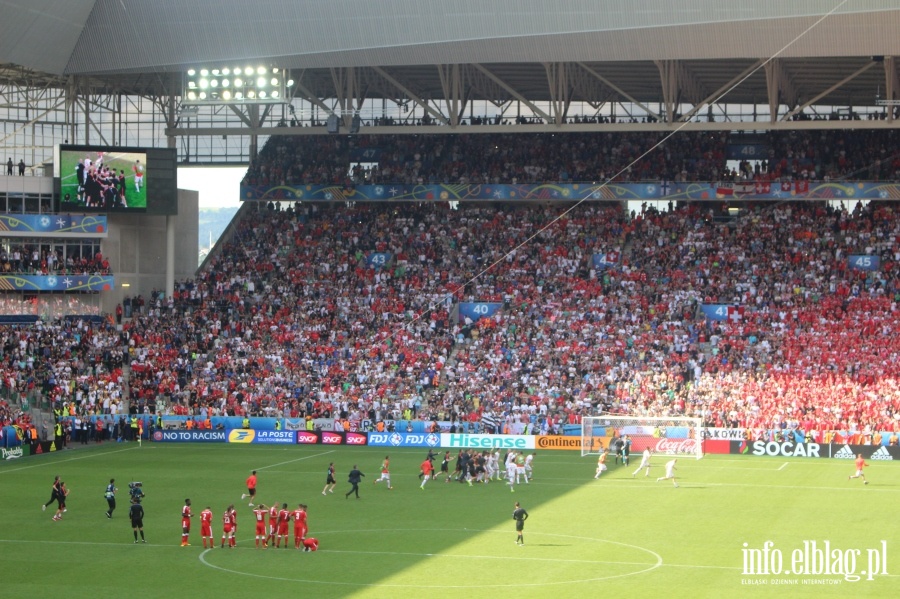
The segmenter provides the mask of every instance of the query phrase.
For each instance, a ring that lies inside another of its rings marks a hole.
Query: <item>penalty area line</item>
[[[320,453],[306,456],[287,461],[277,463],[266,466],[255,468],[257,471],[265,469],[273,468],[278,466],[305,460],[330,454],[335,452],[335,450],[331,450],[324,452]]]

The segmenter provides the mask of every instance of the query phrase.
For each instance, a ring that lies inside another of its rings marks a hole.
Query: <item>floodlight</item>
[[[223,87],[227,87],[231,84],[230,83],[229,79],[225,78],[227,79],[223,79],[221,83]]]
[[[188,81],[188,88],[191,89],[196,89],[197,86],[195,81],[191,80],[192,81]]]
[[[196,93],[194,91],[190,91],[188,94],[188,99],[191,100],[195,100],[197,97]]]
[[[270,82],[273,87],[278,85],[278,79],[274,77],[273,77]]]
[[[201,91],[199,94],[199,99],[203,100],[206,99],[207,95],[206,92]]]
[[[222,75],[226,75],[224,76],[230,75],[231,70],[227,67],[226,67],[222,69]]]
[[[264,77],[259,77],[256,82],[256,86],[260,88],[265,87],[266,85],[266,81]]]
[[[237,87],[242,87],[243,85],[243,80],[239,77],[234,79],[234,86]]]
[[[230,90],[224,90],[222,93],[222,95],[223,99],[227,100],[231,99],[232,94],[231,94]]]
[[[239,91],[238,90],[235,94],[235,98],[239,100],[242,99],[243,99],[243,92]]]
[[[196,73],[197,72],[193,69],[189,69],[187,72],[188,76],[189,76],[193,77]]]
[[[259,98],[263,99],[266,98],[266,91],[262,90],[260,91],[259,92]]]
[[[271,92],[271,97],[274,98],[278,98],[280,94],[279,94],[278,90],[275,90]]]
[[[209,81],[206,79],[200,79],[199,82],[199,87],[202,89],[206,89],[209,85]]]
[[[294,81],[293,79],[289,79],[287,82],[287,86],[293,86],[295,82]]]
[[[206,69],[201,69],[200,74],[201,76],[205,77],[209,75],[209,71]]]
[[[212,75],[217,76],[218,76],[220,72],[219,69],[213,69],[211,72]]]
[[[212,86],[213,88],[218,87],[219,83],[220,82],[216,79],[211,79],[210,84],[211,88]]]
[[[246,67],[244,70],[244,74],[247,76],[251,76],[254,72],[254,69],[251,67]]]
[[[264,75],[266,72],[266,68],[262,66],[259,66],[257,70],[257,74],[262,75]]]
[[[250,89],[247,93],[247,97],[251,99],[255,98],[255,91],[252,89]]]

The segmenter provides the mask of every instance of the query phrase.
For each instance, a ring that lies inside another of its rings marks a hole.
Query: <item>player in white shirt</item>
[[[646,448],[643,452],[641,462],[638,468],[633,472],[632,477],[634,478],[640,471],[642,469],[646,468],[645,477],[649,476],[651,453],[650,448]]]
[[[514,492],[514,485],[515,487],[517,469],[515,462],[516,453],[514,451],[510,451],[507,456],[505,464],[505,468],[506,476],[512,492]]]
[[[493,479],[496,473],[498,468],[497,463],[498,458],[496,453],[488,451],[485,454],[485,482],[488,482]]]
[[[609,453],[608,449],[604,448],[598,458],[597,466],[594,479],[598,479],[607,469],[606,461]]]
[[[664,480],[672,480],[675,487],[676,487],[677,489],[678,485],[675,478],[675,474],[677,458],[675,458],[666,463],[665,468],[665,477],[657,478],[657,482]]]
[[[533,473],[532,464],[534,457],[533,453],[526,456],[524,465],[526,477],[526,482],[533,479]]]
[[[143,182],[144,171],[144,167],[141,163],[140,160],[136,160],[133,165],[132,168],[134,176],[135,189],[139,194],[141,186]]]

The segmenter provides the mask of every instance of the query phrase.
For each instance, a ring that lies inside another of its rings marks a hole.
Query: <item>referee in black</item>
[[[522,546],[524,545],[523,534],[524,524],[528,517],[528,513],[525,509],[521,507],[519,502],[515,502],[515,508],[512,516],[516,523],[517,539],[515,544]]]
[[[134,540],[134,544],[138,544],[138,531],[140,531],[141,541],[142,543],[146,543],[143,530],[143,523],[144,511],[139,498],[134,498],[129,512],[131,520],[131,524],[133,529]]]

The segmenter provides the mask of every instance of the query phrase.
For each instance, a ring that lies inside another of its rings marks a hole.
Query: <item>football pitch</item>
[[[292,591],[330,597],[529,597],[622,596],[637,597],[776,596],[805,597],[890,596],[900,578],[900,547],[892,519],[900,492],[900,465],[875,461],[867,471],[870,484],[847,479],[854,465],[843,460],[725,456],[678,460],[678,489],[670,481],[656,482],[668,457],[654,456],[650,476],[631,477],[639,459],[626,468],[614,465],[598,480],[593,479],[596,458],[565,451],[536,452],[533,482],[511,489],[501,482],[470,485],[436,479],[420,490],[418,472],[428,450],[143,443],[99,445],[5,462],[0,467],[0,563],[5,595],[87,597],[130,595],[145,597],[252,597]],[[259,503],[308,504],[309,535],[320,540],[319,552],[306,553],[292,549],[255,549],[253,511],[241,497],[247,475],[257,469]],[[127,497],[129,480],[143,482],[146,544],[133,544]],[[41,509],[57,473],[69,486],[68,511],[60,522],[52,521],[53,508]],[[222,513],[231,502],[238,510],[237,549],[221,549]],[[214,550],[202,548],[198,513],[209,505],[213,511]],[[185,498],[191,498],[194,515],[189,547],[180,547],[180,514]],[[365,475],[358,499],[345,497],[348,471],[356,463]],[[119,503],[112,519],[106,518],[103,493],[110,478],[116,478]],[[528,511],[523,546],[518,546],[512,514],[516,500]],[[374,483],[385,454],[390,454],[393,491]],[[328,462],[335,462],[338,484],[333,495],[322,495]]]

